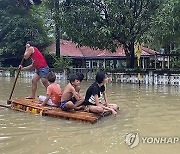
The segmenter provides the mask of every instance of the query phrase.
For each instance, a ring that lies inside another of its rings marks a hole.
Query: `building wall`
[[[86,68],[126,68],[126,61],[122,59],[123,60],[116,60],[118,59],[111,60],[107,60],[103,59],[105,60],[86,60]]]

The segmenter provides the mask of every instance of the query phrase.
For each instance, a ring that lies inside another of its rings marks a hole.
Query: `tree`
[[[55,68],[64,69],[70,68],[70,67],[72,64],[72,59],[68,57],[64,57],[64,59],[62,56],[58,57],[56,56],[52,56],[53,58],[53,65]]]
[[[180,10],[180,1],[178,0],[164,0],[164,2],[159,8],[153,19],[150,24],[151,26],[151,27],[147,33],[146,32],[144,39],[147,41],[145,42],[151,46],[158,48],[162,47],[169,48],[169,49],[164,52],[169,53],[170,53],[170,48],[175,48],[172,46],[179,44],[180,40],[180,31],[179,27],[180,23],[180,18],[179,14]]]
[[[48,45],[50,41],[49,37],[47,35],[46,30],[47,30],[45,26],[44,20],[35,14],[31,13],[32,14],[27,13],[27,8],[24,7],[24,4],[20,3],[23,0],[9,0],[3,1],[5,0],[0,0],[0,52],[2,56],[2,57],[7,58],[11,57],[15,55],[17,57],[22,56],[23,53],[25,48],[25,42],[29,40],[32,40],[36,42],[40,47],[44,47]]]
[[[52,1],[46,0],[45,3],[46,6],[51,13],[50,20],[53,21],[54,27],[54,31],[56,43],[56,56],[59,57],[60,57],[60,42],[61,34],[60,36],[61,32],[60,17],[61,16],[60,13],[60,2],[63,0],[50,0]]]
[[[91,48],[107,49],[111,51],[111,52],[115,52],[120,45],[124,45],[126,55],[130,57],[130,67],[133,68],[134,66],[134,45],[136,41],[140,41],[141,37],[150,27],[149,24],[156,10],[160,4],[161,0],[100,0],[67,0],[62,3],[61,9],[62,7],[62,13],[61,24],[63,29],[72,41],[78,43],[80,47],[83,45],[93,47]]]
[[[170,61],[171,59],[171,67],[174,68],[174,67],[178,68],[180,63],[178,56],[179,54],[180,56],[180,31],[179,27],[180,23],[180,15],[179,17],[180,9],[180,1],[178,0],[164,0],[164,1],[157,11],[153,19],[150,24],[151,26],[151,28],[146,33],[144,36],[144,42],[149,46],[154,49],[158,50],[163,47],[165,52],[163,53],[173,55],[175,56],[171,56]]]

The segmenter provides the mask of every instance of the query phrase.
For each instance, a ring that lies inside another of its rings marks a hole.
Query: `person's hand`
[[[19,65],[19,69],[23,71],[23,66],[21,65]]]
[[[106,101],[104,105],[107,107],[109,106],[109,103],[107,102]]]

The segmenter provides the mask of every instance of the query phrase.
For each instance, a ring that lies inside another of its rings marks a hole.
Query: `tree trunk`
[[[130,52],[130,68],[134,68],[135,57],[134,54],[134,42],[131,42],[128,46],[128,48]]]
[[[127,45],[125,44],[123,44],[124,51],[126,56],[126,68],[129,68],[130,66],[130,52]]]
[[[56,56],[59,57],[60,57],[60,28],[58,23],[59,23],[58,19],[60,18],[55,18],[56,22],[55,20],[55,26],[56,40]],[[59,16],[59,0],[56,0],[55,4],[56,16],[56,17]]]

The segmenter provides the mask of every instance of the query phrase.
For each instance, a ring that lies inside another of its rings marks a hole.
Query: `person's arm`
[[[42,106],[46,105],[49,99],[50,99],[50,95],[48,93],[46,96],[46,99],[43,101]]]
[[[78,101],[81,99],[79,94],[75,89],[73,86],[71,89],[73,95],[76,99]]]
[[[113,112],[111,113],[114,113],[114,110],[110,108],[105,106],[99,102],[99,99],[97,93],[95,96],[94,94],[95,101],[97,106],[101,106],[102,108]]]
[[[96,106],[100,106],[103,107],[103,106],[99,101],[98,94],[95,94],[94,97],[96,104]]]
[[[29,47],[28,50],[27,48],[24,54],[24,59],[28,59],[34,51],[34,48],[33,47]],[[31,64],[28,66],[24,67],[21,65],[19,65],[19,68],[23,71],[28,70],[33,68],[33,64],[35,62],[31,62],[33,63]]]
[[[106,93],[104,90],[103,95],[105,103],[105,106],[108,106],[109,105]]]
[[[32,54],[33,52],[34,54],[34,48],[33,47],[29,47],[28,50],[27,48],[24,54],[24,59],[28,59]]]
[[[22,71],[28,70],[33,68],[33,62],[32,64],[25,67],[24,67],[21,65],[19,65],[19,67],[21,70]]]

